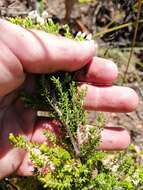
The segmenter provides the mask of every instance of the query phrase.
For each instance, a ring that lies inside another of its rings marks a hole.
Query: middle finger
[[[76,73],[76,77],[75,77],[78,81],[82,82],[86,82],[91,83],[98,85],[110,85],[114,83],[117,78],[118,72],[118,70],[116,64],[110,60],[109,60],[102,58],[98,57],[94,57],[91,62],[91,63],[88,64],[83,68],[77,72]]]

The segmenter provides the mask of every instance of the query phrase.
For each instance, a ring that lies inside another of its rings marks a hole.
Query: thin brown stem
[[[69,126],[68,125],[65,121],[62,121],[61,116],[62,118],[62,114],[58,107],[56,105],[56,101],[55,103],[50,100],[48,96],[48,92],[46,86],[45,77],[46,76],[42,75],[42,84],[43,88],[45,91],[46,99],[50,105],[57,115],[59,120],[60,121],[62,125],[65,129],[69,137],[74,148],[75,154],[77,158],[80,158],[80,150],[77,142],[73,136]]]

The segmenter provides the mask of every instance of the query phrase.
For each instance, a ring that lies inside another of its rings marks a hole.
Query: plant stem
[[[104,30],[95,34],[93,37],[93,38],[97,39],[95,38],[100,37],[106,34],[120,29],[125,28],[129,26],[131,26],[135,23],[133,22],[128,22],[130,23],[126,23],[112,28],[110,28],[106,30]],[[143,19],[139,20],[138,19],[138,23],[143,23]]]
[[[77,142],[73,136],[69,126],[68,125],[64,120],[63,122],[61,118],[62,114],[61,111],[59,109],[56,105],[57,104],[55,104],[49,99],[47,90],[45,80],[45,75],[42,75],[42,84],[43,88],[45,91],[46,99],[50,105],[57,115],[58,118],[60,122],[65,129],[69,137],[74,148],[75,154],[77,158],[80,158],[80,150]]]
[[[70,138],[72,144],[74,148],[75,153],[77,158],[80,158],[80,152],[78,144],[74,138],[68,125],[63,122],[61,122],[63,126],[66,130]]]

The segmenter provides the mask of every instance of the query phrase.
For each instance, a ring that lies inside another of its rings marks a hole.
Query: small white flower
[[[86,144],[88,142],[90,133],[90,129],[94,128],[94,126],[88,125],[84,126],[82,126],[78,127],[77,132],[77,137],[78,143],[79,145]]]
[[[114,161],[115,155],[114,154],[110,154],[103,160],[103,164],[108,166],[111,167],[114,165]]]
[[[42,25],[46,24],[45,23],[45,22],[44,18],[43,18],[38,15],[36,19],[38,21],[36,22]]]
[[[92,40],[92,34],[91,33],[86,36],[86,40]]]
[[[76,38],[77,37],[81,36],[82,32],[80,31],[76,34]]]
[[[83,32],[81,35],[82,38],[85,38],[87,34],[86,32]]]
[[[42,16],[43,19],[44,17],[44,20],[48,19],[49,15],[47,11],[43,11]]]
[[[140,181],[138,180],[132,180],[133,184],[137,186],[138,185]]]
[[[33,150],[34,154],[39,155],[41,155],[41,151],[37,148],[33,148]]]
[[[32,10],[34,11],[29,12],[28,16],[33,20],[36,20],[39,15],[37,11],[36,10]]]
[[[112,168],[112,172],[117,172],[118,166],[117,165],[113,165]]]
[[[49,163],[51,164],[49,165],[51,170],[54,171],[56,169],[53,163]]]

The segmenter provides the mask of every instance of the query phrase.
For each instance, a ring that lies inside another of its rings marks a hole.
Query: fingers
[[[10,50],[5,44],[0,41],[0,45],[1,49],[0,54],[0,96],[3,96],[7,94],[18,87],[22,84],[25,78],[24,72],[20,62],[17,58]]]
[[[47,137],[45,137],[45,134],[44,136],[43,131],[48,130],[52,132],[54,133],[52,134],[55,134],[58,139],[62,141],[62,133],[60,127],[61,124],[58,121],[50,119],[45,118],[41,118],[41,119],[37,121],[35,126],[35,130],[33,134],[32,141],[35,141],[40,144],[41,143],[45,142],[46,140],[47,142]]]
[[[32,176],[34,173],[34,167],[30,160],[30,158],[29,153],[26,153],[22,162],[18,169],[17,169],[16,173],[21,176]]]
[[[130,142],[130,136],[129,134],[125,129],[121,128],[106,127],[106,129],[105,127],[101,134],[101,144],[99,145],[99,149],[102,150],[121,150],[125,149],[129,146]]]
[[[80,71],[76,72],[76,79],[79,81],[84,82],[88,82],[93,83],[97,85],[111,85],[117,79],[118,71],[117,67],[112,61],[98,57],[94,57],[92,61],[83,68]]]
[[[134,110],[137,107],[138,103],[138,97],[136,93],[133,89],[126,87],[111,86],[107,87],[98,87],[96,86],[83,84],[83,85],[80,86],[80,89],[87,89],[86,95],[85,99],[84,104],[85,109],[89,110],[114,112],[130,112]]]
[[[125,129],[121,128],[108,127],[104,129],[101,134],[101,143],[98,148],[98,149],[103,150],[109,150],[107,151],[116,150],[121,150],[127,148],[130,143],[130,138],[129,134]],[[59,128],[59,124],[56,121],[48,120],[46,118],[37,122],[37,123],[35,126],[35,131],[33,135],[32,141],[39,143],[43,143],[43,142],[47,141],[47,139],[43,134],[43,130],[47,129],[53,131],[57,136],[57,137],[61,138],[61,132]],[[17,173],[22,176],[28,176],[33,174],[34,169],[30,161],[29,162],[29,157],[27,153],[22,163],[19,168],[18,167]]]
[[[18,58],[21,62],[25,71],[35,73],[46,73],[58,71],[60,70],[65,71],[74,71],[81,68],[91,61],[95,52],[95,47],[94,42],[89,41],[81,42],[76,42],[72,40],[61,37],[59,37],[41,31],[31,30],[27,30],[19,26],[15,25],[3,20],[0,20],[0,38],[11,50]]]
[[[130,138],[129,134],[125,129],[121,128],[109,127],[105,127],[101,134],[101,143],[99,147],[100,149],[105,150],[119,150],[127,148],[130,143]],[[43,134],[43,131],[46,130],[51,130],[55,135],[56,133],[57,138],[61,139],[62,141],[62,132],[60,129],[59,123],[57,121],[51,120],[47,120],[47,118],[46,118],[37,122],[35,126],[35,130],[32,139],[32,141],[34,141],[38,143],[42,143],[48,140],[47,139]]]
[[[0,34],[1,34],[0,38],[11,50],[19,59],[25,71],[36,73],[46,73],[53,72],[61,70],[66,71],[73,71],[81,68],[85,65],[88,65],[78,73],[79,75],[78,79],[81,81],[93,82],[100,85],[109,85],[113,83],[117,77],[117,68],[114,63],[105,59],[100,58],[96,57],[93,60],[92,59],[95,52],[95,48],[93,42],[75,42],[75,41],[52,35],[45,33],[46,32],[32,30],[32,31],[25,30],[25,29],[18,26],[12,24],[6,21],[0,20]],[[88,62],[91,64],[87,64]]]
[[[9,134],[12,133],[15,135],[20,134],[22,135],[23,134],[21,130],[18,122],[15,116],[15,112],[13,110],[13,105],[12,108],[6,111],[5,112],[4,117],[2,117],[0,125],[1,130],[0,135],[0,179],[9,175],[16,171],[19,166],[21,163],[25,155],[25,151],[17,148],[14,148],[10,142],[8,136],[9,138]]]
[[[14,148],[15,149],[12,149],[9,151],[8,152],[5,156],[0,159],[0,167],[1,165],[0,172],[0,180],[7,176],[8,176],[14,172],[15,172],[18,167],[21,163],[21,162],[25,155],[25,151]]]

